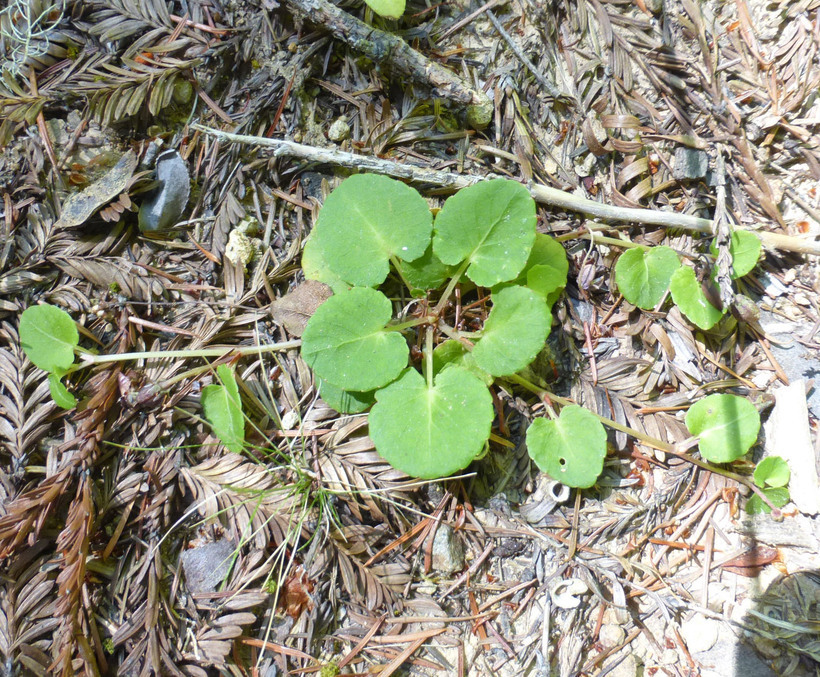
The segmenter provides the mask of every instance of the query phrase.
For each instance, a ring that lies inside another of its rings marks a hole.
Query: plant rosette
[[[302,357],[315,373],[320,393],[327,403],[343,413],[369,412],[369,431],[379,454],[396,468],[418,478],[438,478],[459,472],[486,451],[495,413],[490,389],[497,378],[510,377],[527,368],[545,347],[552,320],[551,309],[567,282],[568,262],[562,246],[549,236],[536,232],[536,205],[526,188],[515,181],[493,179],[465,188],[447,199],[434,218],[423,196],[403,183],[381,176],[362,174],[347,179],[328,196],[304,249],[303,266],[306,277],[327,283],[336,292],[310,317],[302,337]],[[600,472],[606,450],[606,434],[599,420],[579,407],[567,407],[556,422],[537,419],[527,440],[538,465],[571,486],[591,486]],[[412,313],[400,314],[410,296]],[[410,346],[423,348],[416,360]],[[548,448],[558,439],[561,445],[554,453]],[[552,454],[557,466],[548,465]]]

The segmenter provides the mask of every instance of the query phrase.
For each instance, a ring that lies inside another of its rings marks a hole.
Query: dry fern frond
[[[34,450],[34,446],[48,431],[51,416],[56,412],[56,406],[51,398],[47,381],[43,372],[35,368],[25,357],[20,346],[19,337],[15,329],[9,323],[3,323],[0,327],[0,340],[9,347],[0,349],[0,439],[4,440],[3,449],[12,454],[11,469],[13,473],[21,470]]]
[[[94,259],[87,257],[55,257],[51,258],[55,265],[72,277],[90,282],[97,288],[110,289],[115,284],[119,293],[130,299],[141,301],[149,301],[164,297],[166,293],[164,278],[152,275],[140,267],[121,257],[101,257]]]
[[[347,552],[348,545],[340,533],[336,531],[310,564],[308,576],[322,582],[323,587],[317,594],[327,598],[335,609],[342,600],[338,597],[340,592],[344,592],[351,602],[365,606],[369,610],[399,611],[402,607],[401,596],[409,578],[409,563],[399,561],[368,567]]]
[[[4,583],[0,587],[0,651],[6,665],[15,664],[22,666],[34,674],[47,674],[53,659],[50,639],[60,622],[56,614],[56,575],[46,566],[49,555],[33,556],[42,551],[47,543],[43,541],[40,546],[11,561]]]
[[[149,64],[126,58],[122,59],[123,67],[108,63],[102,63],[85,71],[77,84],[77,91],[86,94],[89,98],[89,104],[93,115],[104,126],[137,114],[147,101],[149,114],[155,116],[172,102],[175,89],[185,78],[185,73],[198,64],[198,60],[181,60],[165,56],[161,62],[152,60]]]
[[[203,517],[210,518],[221,516],[234,528],[237,537],[245,541],[253,540],[257,547],[266,548],[271,541],[276,545],[302,535],[303,508],[293,486],[283,485],[281,479],[260,464],[251,462],[239,454],[227,453],[221,457],[213,458],[191,468],[181,468],[180,473],[192,495],[198,511]]]
[[[398,521],[398,514],[393,503],[407,500],[408,496],[400,491],[401,484],[409,479],[407,475],[393,468],[377,453],[370,437],[352,435],[367,424],[367,420],[361,417],[354,419],[342,419],[334,425],[339,429],[319,439],[323,453],[319,456],[319,468],[323,480],[329,488],[345,498],[350,509],[358,519],[362,519],[361,508],[370,513],[370,519],[381,522],[391,518]]]

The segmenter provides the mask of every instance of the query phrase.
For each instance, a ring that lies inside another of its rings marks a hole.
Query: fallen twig
[[[273,149],[275,155],[293,157],[313,162],[340,166],[387,175],[419,183],[430,184],[455,191],[495,176],[477,176],[440,171],[332,149],[304,145],[285,140],[234,134],[194,123],[193,128],[227,142],[241,143]],[[713,221],[685,214],[647,209],[617,207],[576,196],[562,190],[531,182],[528,187],[534,199],[541,204],[581,213],[607,220],[682,229],[709,234],[713,234]],[[782,234],[763,231],[749,231],[756,233],[766,248],[820,256],[820,242]]]
[[[456,102],[467,107],[467,122],[472,127],[480,130],[489,124],[493,111],[493,104],[485,93],[476,89],[452,72],[413,49],[401,38],[370,26],[325,0],[288,0],[287,4],[295,14],[306,17],[310,22],[325,27],[335,37],[341,38],[354,49],[379,63],[386,63],[419,82],[427,84],[433,88],[436,95]]]

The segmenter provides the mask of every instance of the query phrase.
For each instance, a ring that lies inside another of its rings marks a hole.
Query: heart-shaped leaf
[[[50,373],[48,377],[49,388],[52,398],[57,405],[64,409],[72,409],[76,406],[77,401],[73,394],[69,392],[56,373]]]
[[[514,285],[496,290],[492,296],[493,307],[485,323],[483,334],[473,349],[473,357],[477,366],[491,375],[498,376],[513,374],[527,366],[533,360],[543,347],[550,329],[551,318],[543,297],[530,289]]]
[[[394,467],[412,476],[431,479],[450,475],[464,468],[481,453],[489,436],[494,413],[491,396],[486,386],[473,374],[461,367],[451,366],[438,373],[431,388],[415,369],[407,369],[398,380],[376,393],[376,402],[369,416],[370,435],[380,455]]]
[[[737,279],[744,276],[753,270],[759,259],[762,247],[760,238],[755,234],[749,231],[743,230],[736,230],[732,232],[729,247],[732,258],[732,278]],[[717,256],[717,246],[713,240],[710,249],[712,254]]]
[[[359,392],[344,390],[321,379],[318,379],[319,394],[328,406],[340,413],[351,414],[361,413],[371,407],[375,401],[375,391]]]
[[[555,292],[564,288],[567,282],[568,268],[568,262],[565,250],[559,242],[546,234],[536,233],[536,237],[530,254],[522,272],[515,281],[516,284],[528,287],[546,298],[550,298]]]
[[[302,357],[319,377],[344,390],[363,392],[381,387],[394,380],[406,366],[409,350],[406,342],[400,333],[384,329],[392,316],[392,304],[382,293],[366,287],[355,287],[350,290],[334,295],[319,307],[308,322],[302,337]]]
[[[414,261],[401,263],[401,267],[404,278],[410,285],[410,292],[423,294],[426,290],[434,290],[440,287],[448,278],[452,276],[455,270],[454,266],[449,266],[441,262],[433,252],[431,243],[425,251],[423,255]]]
[[[760,461],[755,468],[753,476],[756,485],[761,488],[768,487],[773,487],[777,488],[786,486],[790,479],[790,470],[786,461],[781,456],[768,456]]]
[[[402,260],[411,261],[421,257],[430,243],[432,228],[432,215],[426,201],[416,190],[394,179],[374,174],[353,175],[344,181],[329,195],[320,211],[314,231],[322,257],[334,274],[354,286],[376,286],[384,282],[389,271],[389,259],[394,256]]]
[[[628,302],[643,309],[651,310],[659,303],[668,289],[673,275],[681,267],[678,255],[671,248],[664,246],[657,246],[649,249],[641,248],[628,249],[619,258],[615,267],[615,275],[618,288]]]
[[[789,490],[785,487],[767,487],[762,491],[775,507],[780,508],[786,505],[790,499],[790,495]],[[767,514],[771,513],[771,509],[757,494],[753,494],[749,499],[746,505],[746,511],[750,514]]]
[[[397,19],[401,17],[405,10],[406,0],[365,0],[366,4],[370,6],[376,14],[384,17]]]
[[[599,420],[589,411],[577,405],[563,407],[557,420],[538,418],[534,420],[527,430],[526,438],[529,455],[542,470],[555,480],[572,487],[584,488],[591,487],[602,472],[604,459],[606,455],[606,432]]]
[[[696,325],[704,330],[710,329],[723,317],[723,312],[712,305],[705,296],[692,268],[683,265],[673,274],[669,286],[673,300],[685,316]]]
[[[350,285],[332,271],[324,256],[321,244],[314,230],[304,243],[301,262],[304,274],[306,279],[320,282],[330,286],[335,294],[350,289]]]
[[[474,374],[488,386],[493,383],[494,377],[481,369],[476,364],[472,354],[460,341],[454,340],[447,340],[435,348],[433,355],[433,367],[434,375],[449,366],[459,366],[464,368]]]
[[[525,187],[517,182],[504,179],[493,179],[467,187],[450,197],[436,217],[433,250],[442,262],[452,266],[468,260],[467,276],[477,285],[491,287],[503,282],[515,279],[524,268],[534,243],[536,220],[534,201]]]
[[[237,453],[242,451],[244,444],[244,420],[238,386],[233,371],[225,364],[217,366],[217,375],[221,383],[207,386],[202,390],[201,401],[205,417],[211,425],[215,434],[223,443],[228,450]]]
[[[31,362],[41,369],[62,376],[74,362],[74,348],[79,344],[79,334],[75,323],[65,310],[46,304],[29,307],[21,315],[19,326],[19,335],[22,348]]]
[[[727,463],[742,457],[756,441],[760,426],[760,417],[754,405],[744,398],[729,394],[712,394],[695,403],[688,411],[685,418],[686,425],[692,436],[699,436],[699,446],[701,454],[706,460],[716,463]]]

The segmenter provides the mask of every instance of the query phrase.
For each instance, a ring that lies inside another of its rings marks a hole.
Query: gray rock
[[[760,323],[766,333],[783,345],[771,344],[772,353],[788,377],[790,381],[805,380],[813,380],[817,382],[820,375],[820,362],[815,351],[811,351],[793,339],[808,333],[810,327],[785,321],[764,310],[761,314]],[[808,409],[815,418],[820,418],[820,387],[816,386],[807,397]]]
[[[683,146],[678,146],[675,151],[675,159],[673,171],[673,177],[679,180],[698,179],[706,177],[709,164],[709,159],[708,154],[704,151],[690,148]]]
[[[211,542],[185,551],[181,554],[181,562],[188,590],[193,593],[208,592],[213,592],[229,571],[235,547],[228,539]]]
[[[735,676],[750,677],[775,677],[774,673],[758,656],[753,649],[736,638],[730,632],[726,632],[710,650],[698,653],[692,653],[693,658],[702,668],[701,677],[731,677]]]
[[[441,524],[437,529],[434,538],[432,548],[432,568],[441,573],[452,574],[462,570],[464,566],[464,548],[461,540],[457,538],[453,529],[449,525]]]

